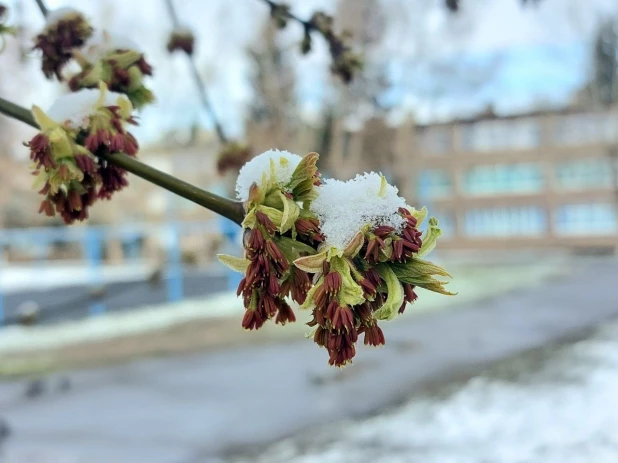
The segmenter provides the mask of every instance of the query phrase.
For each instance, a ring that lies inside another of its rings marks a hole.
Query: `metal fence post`
[[[230,254],[236,254],[238,246],[238,235],[241,231],[237,224],[226,218],[221,218],[220,223],[221,231],[227,242],[226,247],[232,250]],[[243,276],[241,273],[231,270],[226,267],[227,281],[227,287],[228,291],[236,291],[237,288]]]
[[[183,299],[183,279],[182,258],[180,242],[180,232],[178,222],[175,221],[170,223],[169,227],[170,235],[170,241],[167,247],[167,284],[168,302],[174,302],[179,301]]]
[[[102,233],[99,229],[93,227],[87,229],[86,233],[84,246],[89,263],[89,269],[91,286],[92,290],[103,286],[102,263],[102,249],[101,245]],[[97,315],[105,312],[105,303],[101,300],[93,300],[89,306],[89,313],[92,315]]]

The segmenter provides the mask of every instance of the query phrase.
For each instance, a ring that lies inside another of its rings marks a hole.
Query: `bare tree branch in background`
[[[306,54],[310,52],[312,48],[312,32],[318,32],[324,39],[328,43],[332,61],[331,68],[332,73],[339,76],[345,84],[352,82],[357,71],[362,68],[362,61],[359,55],[353,52],[352,48],[346,42],[343,34],[337,35],[334,30],[334,22],[332,16],[320,11],[314,13],[310,20],[304,20],[293,14],[288,5],[270,0],[261,0],[269,6],[271,15],[277,26],[281,29],[285,28],[290,19],[300,24],[304,30],[304,35],[301,45],[301,50],[302,54]]]
[[[219,120],[209,97],[205,83],[199,73],[195,59],[192,53],[188,53],[185,49],[185,53],[190,66],[191,72],[199,92],[200,100],[201,104],[209,115],[215,127],[215,130],[219,139],[222,144],[226,144],[229,140],[225,133]],[[172,0],[165,0],[165,1],[170,18],[175,29],[179,29],[183,26],[179,23],[179,19]]]
[[[443,0],[445,1],[445,5],[448,10],[454,13],[458,12],[461,6],[461,0]],[[524,6],[531,5],[535,5],[535,6],[539,4],[541,0],[520,0],[522,5]]]

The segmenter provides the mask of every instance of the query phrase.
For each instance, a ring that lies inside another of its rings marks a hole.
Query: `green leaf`
[[[310,309],[314,307],[315,307],[315,305],[313,299],[314,293],[316,292],[317,288],[321,286],[323,283],[324,278],[320,277],[316,283],[311,287],[307,294],[307,296],[304,303],[299,307],[302,309]]]
[[[262,205],[257,206],[257,210],[266,214],[276,227],[279,228],[281,227],[283,216],[283,212],[277,209]]]
[[[430,262],[414,258],[404,264],[391,263],[391,268],[397,277],[401,282],[410,284],[435,292],[447,295],[456,295],[450,292],[443,287],[448,283],[433,278],[433,275],[448,277],[452,277],[446,270],[439,266]]]
[[[448,277],[452,276],[443,268],[431,262],[416,258],[412,258],[405,263],[395,263],[391,264],[391,268],[400,280],[405,283],[409,283],[408,279],[418,279],[419,277],[436,275]]]
[[[294,191],[299,185],[305,181],[310,180],[313,182],[313,178],[317,171],[317,162],[319,158],[318,153],[313,152],[304,156],[294,171],[290,181],[287,186],[292,192],[296,196]]]
[[[224,265],[233,270],[241,273],[245,273],[247,269],[249,264],[249,260],[242,258],[229,255],[222,254],[218,254],[217,257],[220,262]]]
[[[428,211],[426,207],[423,207],[420,211],[415,209],[416,208],[410,208],[410,212],[413,217],[417,220],[417,227],[419,227],[423,223],[426,218],[428,214]]]
[[[435,217],[431,217],[428,223],[428,227],[425,232],[422,238],[422,245],[418,253],[418,257],[422,257],[430,253],[436,246],[437,240],[442,234],[441,230],[438,225],[438,221]]]
[[[364,292],[361,286],[356,283],[351,274],[350,264],[346,258],[338,257],[332,257],[330,261],[330,270],[338,272],[342,278],[342,286],[339,295],[339,301],[341,305],[346,304],[350,306],[361,304],[365,301]]]
[[[348,244],[344,250],[342,254],[346,257],[353,258],[359,253],[363,246],[365,241],[365,234],[363,229],[356,234]]]
[[[245,216],[241,225],[244,229],[251,229],[255,228],[257,222],[255,212],[256,212],[255,208],[251,208],[247,213]]]
[[[323,264],[326,259],[327,255],[327,251],[325,250],[320,253],[299,258],[293,261],[294,265],[298,268],[308,273],[318,273],[322,272],[323,268]]]
[[[292,229],[295,223],[298,218],[300,213],[300,209],[297,203],[287,197],[281,192],[279,192],[280,199],[283,203],[283,211],[282,215],[281,224],[279,228],[280,233],[283,234]]]
[[[374,313],[375,318],[379,320],[391,320],[397,316],[399,309],[403,303],[404,299],[404,293],[402,285],[393,271],[388,264],[381,264],[376,267],[376,269],[381,278],[385,281],[388,295],[384,305]]]
[[[299,258],[304,254],[313,255],[317,253],[315,249],[310,246],[306,244],[290,238],[283,236],[275,238],[277,245],[288,261],[292,262]]]

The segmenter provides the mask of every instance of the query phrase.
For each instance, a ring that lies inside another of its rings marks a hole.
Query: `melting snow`
[[[275,171],[274,180],[278,185],[282,187],[289,183],[292,177],[294,171],[303,158],[287,151],[280,151],[275,149],[267,151],[255,157],[245,164],[240,170],[236,185],[236,191],[238,199],[242,201],[247,201],[249,194],[249,190],[253,183],[261,184],[262,179],[262,175],[265,174],[270,178],[270,161],[273,160],[275,165]]]
[[[141,50],[137,43],[125,36],[111,33],[105,30],[101,31],[95,31],[89,40],[84,45],[81,51],[85,59],[92,63],[96,62],[104,57],[109,53],[119,50],[133,50],[141,53]]]
[[[47,27],[53,26],[62,20],[70,16],[76,16],[78,15],[83,16],[79,11],[73,8],[67,7],[62,7],[54,10],[50,10],[46,18],[46,23]]]
[[[89,121],[89,116],[93,114],[97,108],[97,103],[101,93],[99,89],[83,89],[79,91],[60,96],[52,105],[47,112],[48,116],[55,121],[60,123],[69,122],[73,128],[87,128]],[[106,92],[105,98],[103,102],[103,106],[112,106],[117,105],[118,98],[126,98],[125,96],[115,92]]]
[[[400,230],[405,220],[397,213],[400,207],[406,207],[405,199],[398,195],[398,188],[388,184],[385,191],[380,195],[382,178],[379,174],[372,172],[359,175],[353,179],[346,182],[334,179],[325,180],[322,186],[318,187],[319,197],[311,203],[311,209],[319,218],[322,231],[326,238],[326,243],[339,249],[344,249],[354,235],[366,225],[371,223],[372,227],[386,225]]]

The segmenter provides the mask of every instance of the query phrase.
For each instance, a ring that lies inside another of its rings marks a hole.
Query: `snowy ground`
[[[435,393],[418,396],[399,409],[384,415],[356,422],[348,422],[306,433],[303,437],[287,440],[271,448],[258,458],[237,461],[265,463],[356,463],[362,461],[395,463],[615,463],[618,458],[618,324],[613,321],[588,340],[554,350],[547,350],[504,363],[487,374]]]
[[[605,330],[586,342],[531,357],[522,353],[603,323],[618,315],[614,285],[618,278],[618,261],[605,259],[586,264],[579,260],[571,275],[547,280],[533,287],[459,305],[457,310],[440,310],[384,325],[387,345],[380,349],[360,347],[354,365],[341,371],[327,367],[325,353],[310,341],[267,343],[174,356],[136,359],[132,362],[64,373],[72,384],[69,391],[60,389],[58,374],[45,378],[45,391],[33,400],[24,396],[24,380],[0,382],[0,417],[13,431],[0,450],[1,463],[215,463],[240,461],[308,463],[312,462],[533,463],[615,463],[617,415],[615,391],[618,380],[618,324],[611,322]],[[518,359],[472,381],[419,395],[429,380],[436,384],[481,372],[483,367],[516,355]],[[496,284],[483,273],[477,276],[490,288]],[[409,401],[397,409],[387,408]]]

